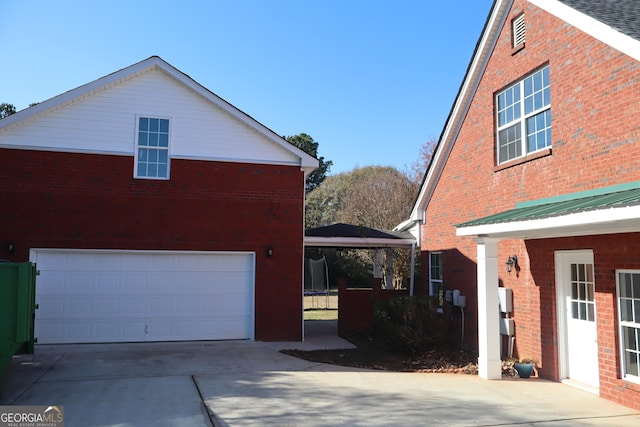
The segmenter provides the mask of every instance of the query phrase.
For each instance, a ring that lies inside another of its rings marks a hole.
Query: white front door
[[[565,251],[556,253],[556,279],[559,313],[559,335],[561,339],[560,352],[561,370],[561,378],[566,379],[597,389],[599,385],[598,352],[596,317],[594,266],[593,255],[592,251]]]

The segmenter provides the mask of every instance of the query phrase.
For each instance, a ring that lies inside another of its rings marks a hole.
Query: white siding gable
[[[40,114],[0,129],[0,147],[134,156],[136,120],[139,116],[170,118],[170,154],[172,158],[294,165],[301,165],[300,157],[227,112],[201,94],[186,86],[158,67],[151,67],[138,74],[131,74],[113,84],[88,93]]]

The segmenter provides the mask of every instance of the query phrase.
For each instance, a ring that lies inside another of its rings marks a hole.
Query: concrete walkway
[[[302,343],[272,343],[237,341],[211,342],[68,345],[41,345],[36,347],[36,356],[17,356],[5,380],[2,405],[63,405],[65,413],[65,426],[413,426],[421,425],[482,426],[532,425],[541,426],[640,426],[640,413],[604,400],[592,394],[561,384],[537,379],[488,381],[467,375],[396,373],[355,369],[315,363],[284,355],[277,350],[287,348],[317,349],[350,347],[349,343],[338,338],[331,323],[307,324],[307,340]]]

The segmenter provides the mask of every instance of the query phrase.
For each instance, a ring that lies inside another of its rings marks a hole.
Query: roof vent
[[[521,14],[512,21],[513,43],[513,47],[517,47],[525,43],[526,28],[525,23],[525,15]]]

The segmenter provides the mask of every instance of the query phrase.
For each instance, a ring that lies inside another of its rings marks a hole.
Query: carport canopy
[[[410,288],[409,293],[413,296],[415,269],[415,253],[417,240],[411,232],[407,231],[396,231],[382,230],[374,228],[341,223],[308,229],[305,231],[304,244],[305,248],[310,247],[324,247],[354,249],[371,249],[404,248],[411,249],[411,267]]]

